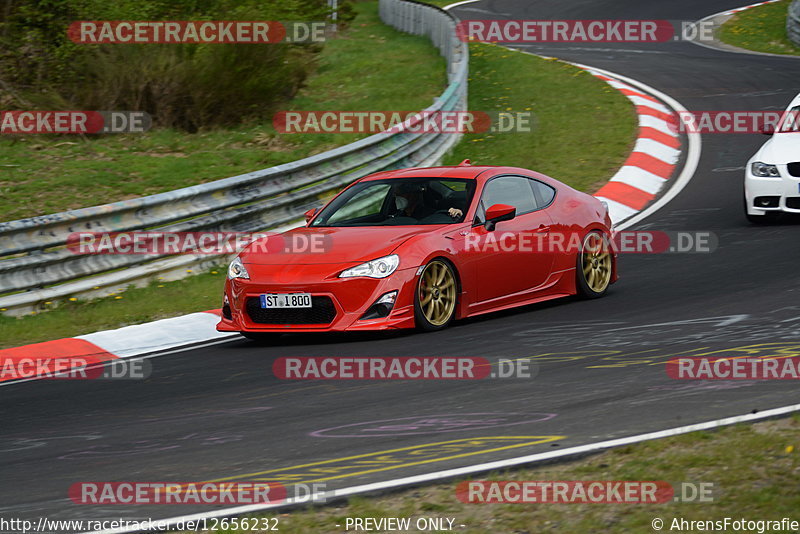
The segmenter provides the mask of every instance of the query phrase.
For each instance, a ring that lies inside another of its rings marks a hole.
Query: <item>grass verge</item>
[[[445,162],[451,164],[469,157],[475,164],[499,164],[526,167],[541,171],[582,190],[593,192],[609,178],[629,155],[637,129],[636,115],[628,100],[604,82],[570,65],[508,50],[493,44],[472,44],[469,109],[491,112],[508,110],[534,113],[534,128],[528,133],[474,134],[465,136]],[[128,290],[123,295],[87,302],[69,302],[44,313],[17,319],[0,316],[0,347],[15,346],[137,323],[189,312],[219,308],[225,268],[176,282],[155,283],[145,288]],[[358,92],[367,88],[350,88],[348,80],[366,76],[347,61],[342,65],[331,60],[328,68],[321,68],[317,76],[328,78],[322,82],[313,80],[302,100],[295,102],[296,109],[323,109],[327,106],[342,109],[400,109],[399,105],[391,103],[396,87],[380,95],[380,102],[358,101]],[[392,85],[408,90],[407,80],[417,78],[418,66],[393,65]],[[356,54],[365,43],[355,41],[347,46],[349,54]],[[336,80],[347,88],[347,99],[335,88]],[[353,26],[365,23],[359,17]],[[428,104],[430,100],[418,103],[420,108]],[[366,29],[365,35],[379,35]]]
[[[445,162],[453,165],[468,157],[474,164],[507,165],[533,169],[587,192],[593,193],[616,172],[628,156],[635,140],[638,122],[636,112],[626,97],[606,83],[583,70],[562,62],[538,57],[490,44],[472,43],[470,49],[469,109],[489,112],[532,113],[530,132],[508,133],[481,133],[465,135]]]
[[[82,139],[76,136],[0,136],[0,220],[6,221],[158,193],[227,177],[297,160],[366,137],[362,134],[280,134],[269,124],[250,124],[238,127],[190,134],[179,130],[161,129],[142,134],[112,135]],[[340,36],[325,43],[316,70],[288,107],[294,110],[414,110],[427,108],[446,86],[445,61],[426,38],[402,33],[383,24],[378,17],[377,2],[360,2],[355,5],[357,17]]]
[[[735,15],[721,26],[717,31],[717,36],[722,42],[742,48],[760,52],[789,55],[800,55],[800,47],[795,46],[787,37],[786,28],[787,11],[792,0],[783,0],[775,3],[767,4],[746,10]]]
[[[460,533],[508,533],[529,534],[545,532],[564,533],[597,532],[618,534],[654,532],[652,521],[657,517],[664,521],[663,531],[696,531],[709,529],[676,527],[675,520],[699,521],[731,519],[778,520],[785,517],[799,521],[800,491],[797,481],[800,471],[800,416],[725,428],[713,432],[699,432],[622,447],[577,461],[472,477],[472,480],[560,481],[571,480],[662,480],[676,486],[682,483],[713,483],[712,502],[673,502],[662,504],[464,504],[455,497],[457,481],[416,488],[374,498],[352,498],[346,503],[294,511],[277,515],[281,533],[341,533],[347,517],[411,517],[413,522],[420,517],[453,517]]]

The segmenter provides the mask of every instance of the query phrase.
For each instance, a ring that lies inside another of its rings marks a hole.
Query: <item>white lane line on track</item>
[[[450,4],[442,8],[443,10],[448,11],[453,8],[463,5],[477,2],[482,0],[464,0],[451,4]]]
[[[658,431],[552,451],[446,470],[346,488],[316,494],[298,499],[287,499],[284,503],[247,505],[169,518],[162,520],[165,526],[175,526],[179,523],[265,511],[312,502],[315,500],[340,498],[365,493],[398,488],[423,483],[429,483],[458,477],[514,467],[525,464],[590,453],[616,447],[704,430],[708,430],[740,423],[782,416],[800,410],[800,404],[796,404],[755,413],[730,417]],[[135,529],[113,529],[93,532],[93,534],[120,534],[138,531]]]

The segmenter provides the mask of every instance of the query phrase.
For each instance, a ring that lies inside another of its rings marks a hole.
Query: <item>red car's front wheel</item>
[[[415,295],[415,314],[416,324],[421,330],[432,331],[442,329],[449,325],[455,316],[457,297],[457,283],[455,273],[449,263],[440,259],[434,259],[425,266],[419,278]]]

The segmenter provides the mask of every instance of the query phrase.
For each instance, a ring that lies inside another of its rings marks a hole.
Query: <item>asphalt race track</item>
[[[775,226],[753,227],[744,220],[742,205],[743,165],[766,138],[759,135],[703,135],[702,155],[694,178],[675,199],[635,228],[668,231],[708,231],[716,233],[720,247],[712,254],[627,255],[620,258],[620,280],[605,298],[593,301],[561,300],[462,322],[440,333],[285,336],[278,346],[259,347],[242,339],[153,358],[153,376],[144,382],[38,381],[2,387],[0,450],[0,513],[21,518],[169,517],[205,510],[201,507],[96,507],[75,505],[66,495],[71,484],[80,481],[175,481],[276,479],[274,471],[293,474],[290,483],[326,479],[328,489],[535,453],[800,403],[800,392],[792,381],[695,382],[670,380],[663,364],[672,356],[734,349],[760,355],[800,346],[800,224],[790,218]],[[673,97],[690,110],[782,110],[800,90],[800,60],[716,51],[683,41],[660,44],[540,45],[519,48],[601,68],[639,80]],[[489,358],[532,358],[538,373],[531,379],[387,382],[371,381],[288,382],[275,379],[270,366],[279,356],[481,356]],[[544,0],[485,0],[453,9],[461,19],[657,19],[693,21],[743,3],[723,0],[578,0],[564,3]]]

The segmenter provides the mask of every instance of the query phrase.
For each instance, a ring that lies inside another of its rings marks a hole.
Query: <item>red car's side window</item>
[[[541,182],[522,176],[510,175],[495,177],[488,181],[484,188],[476,215],[476,223],[483,222],[485,210],[493,204],[504,204],[513,206],[517,209],[516,214],[520,215],[532,212],[547,206],[553,201],[556,193],[555,189]]]

